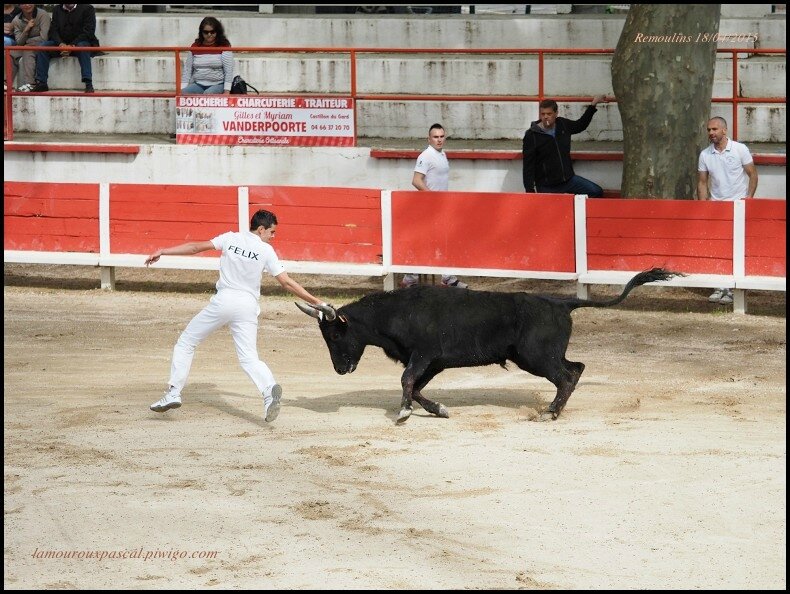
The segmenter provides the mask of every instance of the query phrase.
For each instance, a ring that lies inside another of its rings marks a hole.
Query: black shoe
[[[30,92],[45,92],[49,91],[48,85],[44,82],[36,81],[33,86]]]
[[[95,91],[94,86],[93,88],[92,82],[87,82],[85,86],[85,93],[94,93]]]

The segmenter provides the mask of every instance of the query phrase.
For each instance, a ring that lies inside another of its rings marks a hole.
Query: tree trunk
[[[621,194],[625,197],[693,199],[695,194],[698,154],[707,143],[706,123],[710,114],[717,43],[711,39],[718,33],[721,5],[632,4],[612,60],[612,82],[623,124],[624,154]]]

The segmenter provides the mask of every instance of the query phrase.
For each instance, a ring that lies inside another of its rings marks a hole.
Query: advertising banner
[[[176,97],[176,140],[178,144],[287,146],[353,146],[355,137],[353,98],[344,97],[305,97],[237,95],[191,95]]]

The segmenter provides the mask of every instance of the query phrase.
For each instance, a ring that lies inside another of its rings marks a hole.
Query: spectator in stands
[[[19,12],[18,7],[14,4],[4,4],[4,47],[15,45],[15,41],[13,33],[13,20]],[[4,76],[4,91],[7,90],[5,80],[5,59],[3,60],[4,70],[3,74]],[[16,77],[16,69],[14,65],[13,73]]]
[[[19,46],[39,46],[48,39],[51,22],[51,16],[45,9],[39,8],[34,4],[20,4],[21,13],[13,20],[15,44]],[[11,53],[15,69],[18,60],[20,68],[19,77],[19,90],[23,92],[31,91],[35,80],[36,51],[17,51]]]
[[[40,45],[45,46],[55,46],[62,48],[67,46],[88,47],[96,47],[100,45],[95,33],[96,27],[96,18],[94,6],[88,4],[61,4],[54,7],[50,32],[50,39]],[[72,55],[70,51],[61,49],[60,51],[36,51],[36,62],[35,81],[31,92],[44,92],[50,90],[47,85],[50,62],[53,58],[66,57]],[[91,60],[93,52],[85,51],[73,52],[80,64],[81,80],[85,84],[85,93],[93,93]]]
[[[19,8],[14,4],[4,4],[4,47],[15,45],[15,39],[13,33],[13,28],[12,24],[13,20],[20,12]]]
[[[589,125],[595,112],[597,104],[608,100],[605,96],[599,95],[594,98],[581,117],[576,121],[557,116],[558,108],[557,102],[551,99],[541,101],[539,107],[539,120],[533,122],[523,138],[523,183],[527,193],[535,192],[585,194],[591,197],[600,197],[604,194],[602,188],[593,182],[574,174],[570,155],[571,147],[571,135],[584,131]]]
[[[232,51],[223,51],[218,49],[211,52],[188,52],[182,75],[182,94],[230,94],[234,72],[234,61]],[[194,42],[191,47],[196,48],[229,48],[231,44],[225,35],[224,29],[219,20],[213,17],[206,17],[200,22],[198,38]]]
[[[419,155],[414,170],[412,184],[418,191],[447,191],[449,187],[449,164],[446,154],[443,149],[446,136],[445,131],[441,124],[435,123],[430,127],[428,137],[429,146]],[[442,275],[442,285],[449,287],[468,288],[467,284],[460,281],[457,277],[450,275]],[[418,284],[418,276],[411,274],[406,274],[401,282],[401,287],[411,287]]]
[[[758,174],[749,150],[745,145],[727,137],[727,121],[721,117],[713,117],[707,123],[707,132],[711,144],[700,153],[698,163],[698,175],[697,192],[699,200],[733,201],[754,197],[758,182]],[[719,288],[709,296],[709,301],[724,304],[731,304],[733,300],[731,288]],[[708,186],[710,182],[710,193]]]

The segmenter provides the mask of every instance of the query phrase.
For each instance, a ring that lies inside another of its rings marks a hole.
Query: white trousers
[[[186,383],[197,346],[218,328],[227,325],[234,341],[239,362],[242,368],[252,380],[262,394],[276,382],[268,366],[258,358],[257,341],[258,316],[260,312],[259,303],[251,294],[243,291],[224,289],[212,297],[209,304],[192,319],[180,336],[174,348],[171,367],[170,384],[179,395]]]

